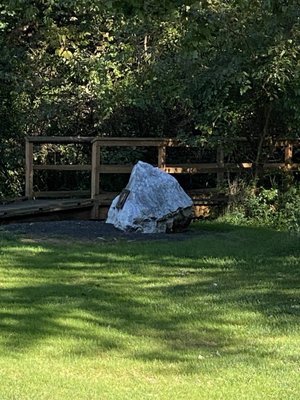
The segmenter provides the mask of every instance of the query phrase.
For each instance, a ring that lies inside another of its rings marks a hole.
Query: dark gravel
[[[104,223],[103,221],[95,221],[77,220],[75,221],[56,221],[42,222],[16,223],[3,226],[0,227],[0,232],[8,232],[20,235],[22,238],[39,239],[61,239],[68,240],[91,241],[95,242],[120,240],[131,241],[168,240],[184,240],[200,233],[190,229],[185,232],[169,234],[152,234],[130,233],[126,233],[116,229],[113,225]]]

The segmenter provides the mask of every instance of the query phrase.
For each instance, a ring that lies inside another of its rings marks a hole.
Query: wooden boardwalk
[[[11,202],[6,204],[0,204],[0,223],[5,223],[13,221],[24,220],[37,219],[44,216],[47,217],[52,214],[65,216],[68,211],[75,215],[84,211],[90,211],[93,206],[93,200],[91,199],[42,199],[36,200],[28,200]]]
[[[87,219],[94,219],[92,210],[95,206],[99,208],[96,219],[106,219],[108,209],[113,199],[119,193],[113,192],[99,195],[96,199],[87,198],[47,199],[25,200],[20,200],[12,201],[6,204],[0,204],[0,224],[23,221],[34,221],[52,219],[72,219],[76,218]],[[224,196],[217,195],[208,191],[200,193],[196,191],[187,192],[194,201],[195,217],[204,216],[208,213],[208,207],[211,206],[226,204],[228,199]]]

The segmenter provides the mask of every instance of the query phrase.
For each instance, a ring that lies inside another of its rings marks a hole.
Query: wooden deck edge
[[[39,205],[35,205],[32,203],[29,204],[28,207],[15,208],[11,208],[6,211],[0,210],[0,220],[13,218],[17,218],[23,216],[34,215],[46,213],[52,213],[64,211],[75,210],[90,208],[93,206],[93,202],[91,199],[87,199],[83,201],[78,200],[74,202],[74,200],[59,202],[52,204]]]

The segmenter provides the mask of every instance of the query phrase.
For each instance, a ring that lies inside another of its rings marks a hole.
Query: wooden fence
[[[161,169],[171,174],[205,174],[209,173],[216,174],[217,186],[221,186],[224,181],[225,173],[254,169],[254,164],[249,162],[233,163],[229,163],[225,162],[223,146],[220,144],[216,150],[216,162],[208,163],[197,163],[169,164],[167,150],[170,147],[187,147],[178,141],[173,139],[149,138],[93,137],[43,137],[35,136],[26,138],[26,159],[25,194],[29,199],[41,197],[57,197],[82,195],[89,197],[95,201],[94,216],[98,215],[100,205],[108,206],[116,193],[104,193],[101,186],[101,174],[127,174],[131,172],[133,165],[117,165],[105,164],[101,162],[101,149],[108,147],[152,147],[157,148],[157,166]],[[43,170],[54,171],[90,171],[90,190],[86,191],[67,191],[35,192],[33,184],[34,172]],[[68,165],[46,164],[38,165],[34,164],[34,146],[40,146],[47,144],[81,144],[91,147],[91,158],[89,164]],[[293,149],[300,144],[300,139],[296,140],[280,140],[274,143],[274,147],[280,147],[284,149],[284,161],[280,163],[268,162],[260,166],[265,171],[275,170],[294,171],[300,171],[300,163],[293,162]],[[197,199],[197,194],[194,190],[194,199]]]

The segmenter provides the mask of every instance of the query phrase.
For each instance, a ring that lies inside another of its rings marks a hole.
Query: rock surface
[[[124,191],[114,199],[109,210],[106,222],[114,225],[117,228],[129,232],[135,231],[143,233],[155,233],[176,232],[185,230],[191,221],[193,213],[193,203],[191,199],[184,191],[175,178],[161,170],[144,162],[140,161],[133,167],[129,182]]]

